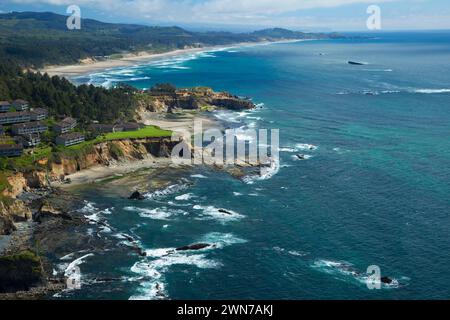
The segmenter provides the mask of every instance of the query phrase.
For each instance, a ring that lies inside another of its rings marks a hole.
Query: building
[[[67,117],[53,126],[53,130],[57,133],[59,134],[63,134],[68,132],[72,130],[76,127],[77,123],[78,122],[74,119],[70,117]]]
[[[23,153],[23,146],[19,144],[0,144],[0,156],[3,157],[8,157],[21,156]]]
[[[28,101],[20,99],[19,99],[12,101],[12,107],[17,111],[24,111],[29,109],[29,105]]]
[[[30,111],[30,117],[32,121],[40,121],[45,120],[48,116],[48,110],[43,108],[35,108],[31,110]]]
[[[41,139],[39,134],[35,133],[31,134],[27,134],[20,136],[22,138],[22,142],[25,147],[34,147],[40,144],[41,143]]]
[[[12,124],[25,122],[29,122],[31,119],[30,113],[29,112],[25,112],[21,111],[23,112],[13,112],[1,113],[0,116],[0,124]]]
[[[10,110],[11,106],[10,102],[8,101],[0,101],[0,112],[8,112]]]
[[[89,131],[90,131],[97,134],[102,134],[107,133],[116,132],[115,127],[115,125],[109,124],[93,124],[89,126]]]
[[[11,128],[12,133],[15,135],[21,135],[28,134],[41,133],[46,132],[48,128],[47,125],[46,125],[41,122],[37,121],[35,122],[30,122],[18,124],[14,124]]]
[[[85,141],[85,138],[83,134],[76,132],[72,132],[74,133],[69,133],[63,134],[57,137],[55,141],[57,145],[65,146],[69,146],[81,143]]]
[[[102,134],[115,132],[130,131],[134,131],[138,130],[141,126],[139,124],[130,122],[129,123],[111,124],[93,124],[89,126],[89,130],[94,133],[98,134]]]
[[[115,126],[122,129],[119,131],[136,131],[140,129],[140,125],[136,123],[130,122],[126,123],[123,123]]]

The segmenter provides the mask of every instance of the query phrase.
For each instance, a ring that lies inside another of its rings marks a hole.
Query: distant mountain
[[[66,16],[48,12],[13,12],[0,15],[0,55],[24,66],[39,67],[48,64],[64,64],[78,62],[81,58],[105,56],[131,51],[139,51],[143,50],[159,52],[188,47],[196,47],[244,42],[270,41],[288,39],[335,38],[343,36],[335,34],[324,34],[306,33],[277,28],[258,31],[250,33],[212,32],[191,32],[178,27],[154,27],[132,24],[122,24],[106,23],[90,19],[82,19],[81,30],[68,30],[66,26]]]
[[[249,35],[259,38],[272,39],[309,39],[332,38],[343,38],[343,35],[336,33],[308,33],[280,28],[272,28],[270,29],[266,29],[254,32]]]

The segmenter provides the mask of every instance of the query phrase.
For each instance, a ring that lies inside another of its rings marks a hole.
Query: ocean
[[[172,182],[169,187],[149,191],[144,201],[129,201],[124,195],[134,190],[133,178],[118,186],[112,183],[84,186],[72,191],[86,200],[80,209],[85,215],[105,223],[99,231],[94,224],[89,231],[93,237],[109,238],[115,245],[106,251],[76,253],[59,261],[62,270],[75,258],[83,279],[107,277],[118,281],[82,281],[81,290],[69,290],[59,294],[57,298],[86,299],[450,299],[450,111],[450,33],[445,32],[371,34],[369,38],[310,41],[226,48],[181,56],[131,67],[113,69],[77,78],[74,82],[109,86],[121,81],[140,88],[148,88],[157,83],[169,82],[181,87],[208,86],[251,98],[263,107],[247,112],[217,112],[210,114],[231,127],[239,126],[280,130],[280,162],[269,177],[243,182],[224,172],[205,167],[177,170],[168,169],[139,177],[139,183],[162,179]],[[366,284],[368,266],[378,266],[382,275],[390,277],[394,282],[371,291]],[[172,249],[194,243],[209,243],[215,246],[198,251],[178,252]],[[131,237],[147,252],[146,258],[119,248],[129,244]],[[361,66],[349,65],[348,60],[364,62]],[[306,155],[306,161],[296,158],[299,153]],[[224,214],[219,208],[230,210],[232,215]]]

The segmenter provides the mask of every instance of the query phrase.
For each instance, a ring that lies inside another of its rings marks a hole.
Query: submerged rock
[[[130,196],[128,199],[133,200],[143,200],[146,198],[138,191],[134,191]]]
[[[382,283],[386,284],[390,284],[394,281],[392,279],[386,276],[382,277],[380,278],[382,279],[380,279]]]
[[[176,247],[176,251],[181,251],[196,250],[200,250],[211,246],[211,244],[203,243],[197,243],[199,244],[195,244],[184,246],[177,248]]]

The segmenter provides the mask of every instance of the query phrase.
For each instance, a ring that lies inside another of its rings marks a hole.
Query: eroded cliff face
[[[8,235],[12,233],[12,232],[16,230],[14,222],[20,222],[28,220],[32,218],[32,213],[29,207],[25,205],[24,201],[16,200],[11,201],[0,201],[0,235]]]
[[[63,181],[67,175],[98,165],[104,165],[106,166],[118,161],[129,161],[140,160],[150,156],[159,157],[169,157],[173,148],[180,141],[173,141],[169,138],[148,138],[144,139],[122,140],[104,142],[94,145],[88,150],[80,155],[72,156],[68,156],[60,155],[51,160],[43,158],[38,161],[41,167],[46,169],[24,172],[18,172],[11,175],[7,178],[10,187],[4,190],[0,199],[0,234],[10,234],[14,229],[14,222],[29,220],[32,216],[32,212],[24,202],[16,198],[25,191],[31,191],[34,189],[46,188],[50,186],[51,182],[58,181]]]

